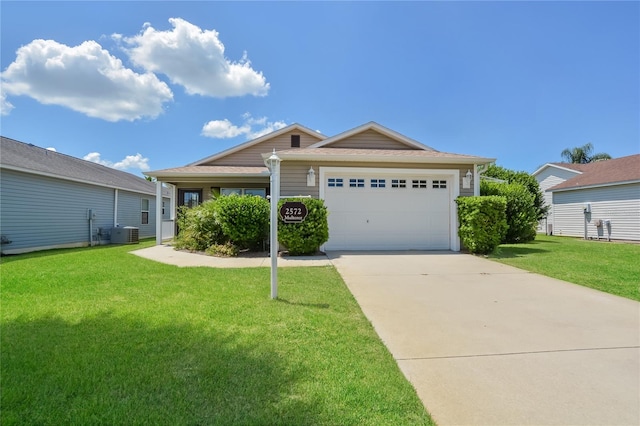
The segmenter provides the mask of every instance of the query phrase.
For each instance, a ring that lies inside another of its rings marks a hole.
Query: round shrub
[[[463,244],[471,253],[488,254],[495,250],[502,240],[508,227],[506,219],[506,201],[504,197],[496,196],[476,196],[474,197],[460,197],[456,199],[459,221],[460,225],[459,230],[459,236]]]
[[[269,229],[269,224],[270,206],[267,200],[258,196],[239,196],[234,194],[229,196],[223,196],[217,199],[215,212],[217,220],[227,238],[241,249],[249,248],[254,249],[261,247],[268,235]]]
[[[227,240],[222,229],[215,216],[216,202],[212,199],[192,208],[188,208],[182,205],[178,211],[177,220],[179,232],[175,241],[175,247],[179,249],[185,249],[195,251],[203,251],[213,244],[224,244]]]
[[[305,255],[314,254],[329,238],[327,209],[323,200],[308,198],[297,199],[281,200],[278,206],[279,209],[285,201],[298,201],[303,203],[306,207],[308,211],[308,215],[302,223],[285,223],[279,217],[278,228],[278,241],[285,246],[291,255]]]
[[[502,243],[521,243],[535,240],[538,217],[538,210],[535,204],[535,199],[531,192],[523,185],[518,183],[498,183],[481,181],[481,195],[503,196],[506,200],[506,219],[509,227],[503,239]]]

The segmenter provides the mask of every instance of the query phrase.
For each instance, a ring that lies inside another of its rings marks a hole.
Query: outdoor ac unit
[[[111,230],[111,244],[135,244],[139,243],[139,228],[135,227],[127,226],[125,227],[116,227]]]

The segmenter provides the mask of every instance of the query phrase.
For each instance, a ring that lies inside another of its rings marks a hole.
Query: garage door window
[[[364,188],[364,179],[357,179],[353,178],[349,180],[349,187],[356,188]]]
[[[432,187],[435,189],[445,189],[447,188],[447,184],[446,180],[434,180],[432,184]]]
[[[328,178],[328,187],[343,187],[343,178]]]
[[[384,179],[371,179],[370,182],[371,187],[374,188],[385,188],[386,186],[386,180]]]
[[[392,179],[391,182],[391,187],[394,188],[406,188],[406,180],[404,179]]]
[[[412,180],[412,188],[422,188],[426,189],[427,187],[427,180]]]

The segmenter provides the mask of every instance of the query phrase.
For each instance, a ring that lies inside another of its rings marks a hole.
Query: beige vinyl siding
[[[352,136],[346,139],[338,141],[326,146],[333,148],[369,149],[379,149],[402,150],[413,150],[418,149],[405,144],[373,130],[368,130]]]
[[[473,196],[473,181],[470,189],[462,189],[462,177],[466,174],[468,170],[472,170],[474,166],[466,165],[438,164],[393,163],[346,162],[319,162],[315,163],[305,162],[296,162],[290,161],[281,163],[281,196],[288,196],[309,195],[315,198],[319,198],[319,167],[348,167],[375,168],[430,169],[456,169],[460,170],[460,179],[458,183],[460,190],[460,196]],[[316,185],[312,187],[307,186],[307,172],[311,166],[315,170]]]
[[[279,136],[246,148],[221,158],[202,165],[233,166],[264,166],[264,161],[261,154],[272,152],[274,148],[276,151],[287,150],[291,149],[291,135],[300,135],[300,148],[304,148],[321,141],[321,136],[315,137],[298,130],[293,130]]]
[[[558,192],[553,192],[554,210],[553,218],[554,228],[554,235],[559,235],[579,237],[584,237],[584,222],[585,216],[583,209],[585,203],[591,203],[591,213],[587,215],[587,238],[607,238],[607,231],[606,227],[600,230],[600,236],[595,225],[597,220],[609,219],[611,223],[611,238],[625,240],[640,240],[640,183]]]

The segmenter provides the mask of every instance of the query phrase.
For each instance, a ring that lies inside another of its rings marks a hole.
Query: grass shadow
[[[490,255],[490,258],[496,259],[513,258],[524,257],[528,255],[535,254],[548,253],[549,250],[533,247],[531,247],[531,243],[527,243],[526,245],[518,246],[498,247],[495,252]]]
[[[298,306],[308,307],[322,309],[327,309],[331,306],[330,305],[326,303],[310,303],[296,302],[292,302],[286,299],[281,298],[277,298],[276,301],[282,303],[289,305]]]
[[[54,317],[10,320],[2,326],[0,355],[2,378],[0,424],[21,424],[317,424],[316,405],[295,397],[294,387],[297,366],[287,366],[270,347],[238,341],[237,337],[177,324],[152,326],[134,319],[118,317],[105,313],[74,323]]]

